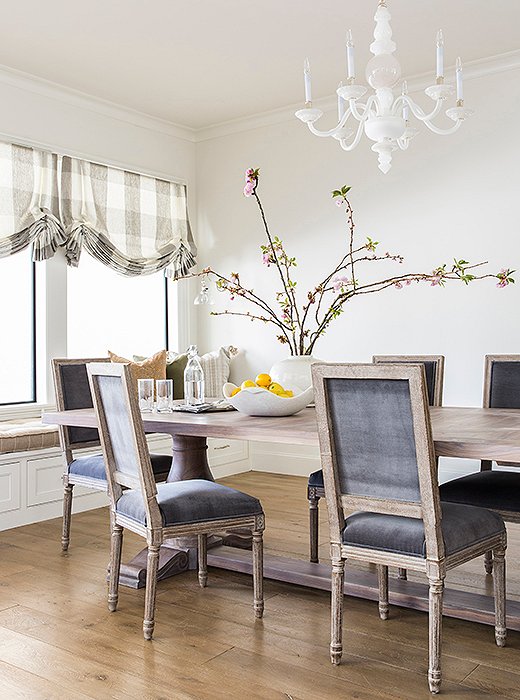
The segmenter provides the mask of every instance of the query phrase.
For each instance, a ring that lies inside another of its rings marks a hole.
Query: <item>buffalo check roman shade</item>
[[[51,257],[59,246],[64,247],[68,264],[78,266],[83,248],[91,255],[120,274],[130,276],[151,274],[166,268],[168,276],[177,277],[187,273],[195,264],[196,249],[188,219],[185,185],[75,158],[10,144],[0,144],[0,257],[12,254],[33,243],[33,259],[41,260]]]

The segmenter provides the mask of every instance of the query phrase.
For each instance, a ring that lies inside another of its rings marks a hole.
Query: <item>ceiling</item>
[[[6,3],[2,11],[0,53],[1,64],[180,125],[196,129],[290,105],[303,100],[302,63],[307,55],[311,60],[314,98],[330,96],[344,76],[344,40],[346,28],[353,28],[358,69],[368,61],[376,0],[261,0],[255,3],[242,0],[90,0],[82,2],[67,0],[22,0]],[[453,66],[457,54],[470,61],[519,49],[520,1],[513,0],[387,0],[404,75],[416,75],[434,69],[436,30],[443,27],[447,63]]]

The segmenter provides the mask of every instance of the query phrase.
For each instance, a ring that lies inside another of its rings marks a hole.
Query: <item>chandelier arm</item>
[[[406,95],[400,95],[395,101],[392,110],[394,114],[398,111],[399,107],[407,104],[410,108],[414,116],[419,120],[425,122],[434,119],[441,111],[444,101],[440,99],[436,101],[434,109],[427,115],[422,108]]]
[[[363,131],[364,122],[361,121],[358,126],[357,132],[355,137],[349,146],[345,143],[345,139],[341,139],[339,143],[341,147],[344,151],[351,151],[356,148],[360,141]]]
[[[371,95],[368,99],[364,105],[359,105],[363,107],[363,112],[361,113],[358,111],[356,101],[353,99],[349,100],[349,108],[354,118],[361,122],[365,121],[368,117],[368,113],[376,99],[376,95]]]
[[[402,150],[403,151],[408,149],[410,143],[410,139],[408,138],[399,138],[398,140],[397,138],[397,143],[401,151]]]
[[[347,109],[344,115],[337,125],[333,128],[327,131],[321,131],[317,129],[312,122],[308,122],[307,126],[312,133],[317,136],[321,137],[325,137],[334,136],[340,129],[344,127],[351,113],[349,108]]]
[[[424,123],[429,130],[438,135],[450,135],[456,132],[460,127],[463,121],[462,119],[458,119],[454,125],[450,128],[446,129],[442,129],[431,123],[425,120]]]

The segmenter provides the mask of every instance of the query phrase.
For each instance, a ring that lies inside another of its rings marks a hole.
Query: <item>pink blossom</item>
[[[339,276],[333,279],[332,282],[333,288],[335,292],[337,292],[341,291],[341,289],[349,284],[349,279],[347,276],[343,275],[344,276]]]
[[[248,181],[245,186],[243,192],[244,196],[249,197],[253,194],[255,189],[256,183],[253,181]]]
[[[394,286],[398,289],[402,289],[403,286],[401,282],[400,281],[396,281],[398,282],[395,282]]]
[[[503,288],[509,285],[506,279],[504,278],[502,278],[497,284],[496,286],[499,288]]]
[[[406,287],[407,286],[411,285],[412,280],[411,279],[407,279],[405,283],[406,283]]]
[[[341,199],[337,199],[336,202],[336,206],[341,207],[343,203]]]
[[[245,176],[246,182],[249,181],[254,174],[254,169],[252,168],[248,168],[245,172]]]
[[[270,254],[268,253],[264,253],[262,256],[262,260],[263,264],[269,265],[271,261]]]

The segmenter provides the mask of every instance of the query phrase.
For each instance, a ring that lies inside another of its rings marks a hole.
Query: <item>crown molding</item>
[[[301,109],[303,104],[299,103],[281,108],[213,125],[196,131],[196,141],[199,142],[289,121],[295,119],[294,114],[296,110]],[[510,52],[465,63],[464,68],[464,80],[472,80],[513,70],[520,69],[520,49]],[[424,73],[402,78],[407,80],[409,92],[417,92],[422,91],[432,83],[432,73]],[[325,112],[335,111],[337,107],[337,97],[334,95],[313,101],[313,105]],[[456,67],[452,66],[449,72],[454,74]]]
[[[4,65],[0,65],[0,83],[4,84],[51,99],[105,116],[149,130],[193,142],[197,140],[195,129],[174,123],[92,95],[88,94]]]
[[[41,95],[48,98],[143,128],[194,143],[293,120],[295,111],[301,107],[300,103],[236,119],[197,129],[181,125],[129,108],[9,67],[0,65],[0,83]],[[471,80],[520,68],[520,50],[502,54],[469,62],[464,64],[464,80]],[[433,81],[430,72],[407,77],[409,92],[417,92],[423,90]],[[337,97],[333,95],[314,101],[314,105],[326,112],[335,110]]]

